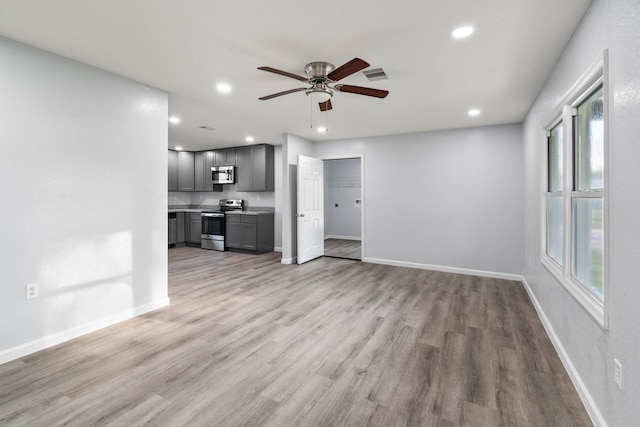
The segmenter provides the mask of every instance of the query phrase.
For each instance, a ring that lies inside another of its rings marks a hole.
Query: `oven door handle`
[[[201,213],[201,216],[204,217],[221,218],[225,217],[224,216],[224,213]]]

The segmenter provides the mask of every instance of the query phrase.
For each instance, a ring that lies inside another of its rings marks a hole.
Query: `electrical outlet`
[[[614,380],[619,389],[622,389],[622,366],[620,362],[616,359],[614,359]]]
[[[26,298],[27,300],[37,298],[39,294],[38,289],[38,284],[36,283],[30,283],[32,284],[27,284],[25,288],[26,292]]]

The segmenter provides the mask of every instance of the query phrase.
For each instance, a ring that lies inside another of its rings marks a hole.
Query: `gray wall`
[[[519,124],[454,130],[313,143],[308,154],[320,158],[364,156],[364,253],[365,261],[429,268],[436,268],[486,274],[511,275],[520,273],[522,256],[522,129]],[[287,220],[283,218],[283,230],[288,229]],[[400,203],[399,207],[393,207],[391,203]]]
[[[297,169],[298,155],[313,156],[313,151],[314,143],[301,137],[291,134],[283,134],[282,155],[282,174],[283,178],[282,191],[282,263],[288,264],[295,263],[297,258],[297,222],[296,218],[297,208]]]
[[[361,239],[361,216],[362,212],[361,205],[354,204],[356,199],[362,201],[361,186],[361,158],[351,158],[349,159],[333,159],[324,161],[324,199],[325,205],[324,212],[325,238],[330,237],[357,240]]]
[[[0,261],[0,363],[167,304],[167,137],[167,95],[162,91],[0,37],[0,92],[1,140],[0,177],[3,187],[0,193],[0,227],[3,247]],[[40,298],[25,300],[25,284],[39,283]]]
[[[282,222],[283,200],[282,194],[283,186],[282,163],[283,165],[282,156],[282,145],[277,145],[274,149],[274,202],[275,206],[274,221],[274,240],[275,250],[282,251]]]
[[[523,273],[537,301],[549,331],[577,384],[582,384],[584,398],[598,422],[614,426],[636,426],[640,424],[640,366],[638,362],[640,351],[640,294],[638,261],[640,257],[640,222],[637,217],[640,210],[640,145],[638,141],[640,125],[640,3],[636,0],[594,0],[531,109],[524,123],[525,264]],[[609,126],[609,229],[607,234],[609,241],[609,330],[605,330],[587,314],[568,292],[556,281],[540,262],[540,235],[542,146],[544,142],[543,127],[551,112],[573,85],[606,48],[609,52],[610,121]],[[618,390],[614,383],[614,357],[623,363],[623,391]],[[532,266],[527,262],[531,256]]]

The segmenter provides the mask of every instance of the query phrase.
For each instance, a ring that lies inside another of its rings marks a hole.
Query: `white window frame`
[[[608,279],[608,254],[609,206],[608,199],[609,141],[608,134],[609,114],[608,53],[606,49],[594,63],[571,88],[550,116],[544,129],[542,165],[541,200],[541,262],[563,286],[603,328],[608,329],[608,303],[611,284]],[[577,106],[587,98],[599,85],[603,86],[604,115],[603,119],[604,135],[604,188],[602,192],[587,193],[573,191],[574,171],[574,148],[573,144],[574,124],[573,119]],[[603,300],[598,298],[572,275],[572,199],[579,196],[583,197],[587,195],[594,197],[601,197],[603,201],[604,252],[603,259]],[[550,132],[561,120],[563,128],[563,219],[563,261],[561,266],[547,254],[547,204],[549,164],[548,159],[548,139]]]

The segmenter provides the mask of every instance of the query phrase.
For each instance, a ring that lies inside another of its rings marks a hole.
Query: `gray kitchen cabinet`
[[[179,180],[178,191],[194,191],[195,186],[194,177],[194,169],[195,165],[194,160],[194,153],[192,152],[180,151],[182,152],[178,152],[178,160],[179,166],[178,170],[179,174]]]
[[[169,213],[168,216],[168,244],[171,245],[175,245],[177,241],[177,214],[175,213]]]
[[[243,147],[236,150],[237,159],[236,178],[236,187],[237,191],[252,191],[253,179],[253,174],[252,170],[253,166],[252,151],[251,147]]]
[[[189,212],[185,213],[186,227],[186,242],[195,245],[200,246],[201,242],[201,214],[198,212]]]
[[[185,240],[186,240],[185,235],[185,231],[186,227],[185,222],[185,213],[183,212],[178,212],[176,213],[177,219],[176,227],[177,231],[176,240],[176,245],[184,246]]]
[[[242,244],[242,234],[241,215],[226,215],[225,222],[225,246],[229,248],[241,248]]]
[[[239,147],[236,150],[237,172],[237,191],[274,191],[274,146],[266,144],[262,144],[253,146]]]
[[[172,150],[168,150],[168,192],[177,192],[179,188],[179,169],[178,152]]]
[[[205,151],[201,152],[196,152],[194,156],[194,185],[195,191],[209,192],[213,191],[211,168],[214,162],[214,151]]]
[[[226,223],[225,246],[229,248],[250,251],[258,253],[271,252],[274,248],[274,213],[257,213],[255,214],[226,214]]]
[[[236,147],[221,149],[214,151],[214,162],[213,166],[236,166]]]

